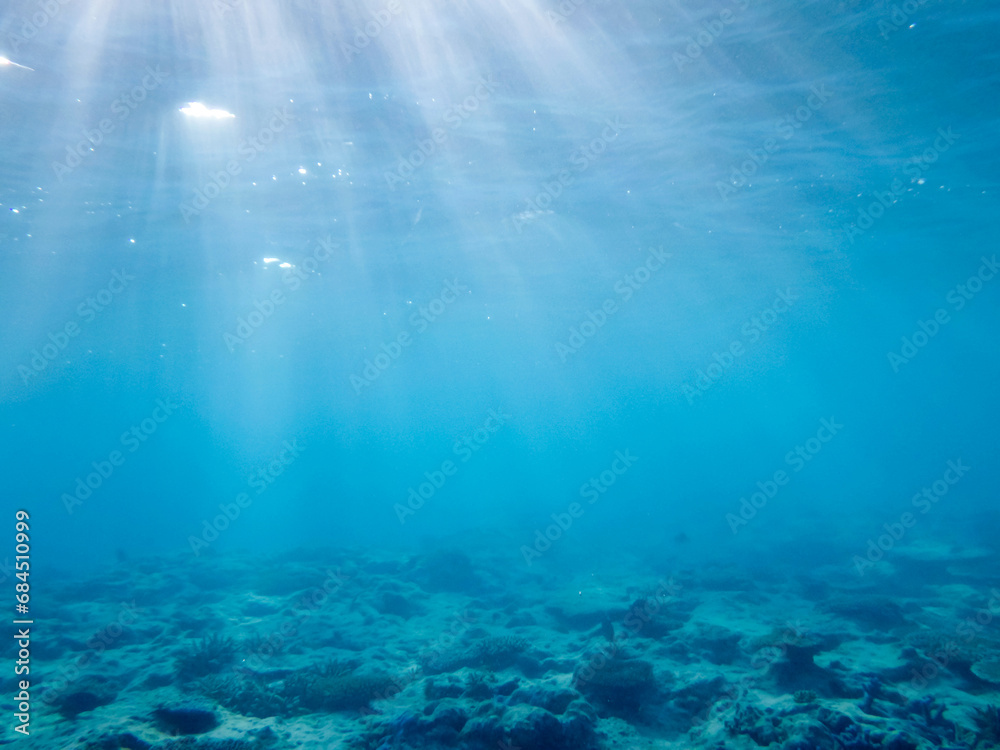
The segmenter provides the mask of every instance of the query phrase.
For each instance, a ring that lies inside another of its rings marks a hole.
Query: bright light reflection
[[[31,71],[34,71],[34,69],[17,63],[12,61],[8,58],[0,55],[0,66],[11,66]]]
[[[180,109],[180,112],[190,117],[203,118],[220,119],[235,118],[235,115],[224,110],[218,109],[209,109],[203,104],[199,102],[190,102],[188,106]]]

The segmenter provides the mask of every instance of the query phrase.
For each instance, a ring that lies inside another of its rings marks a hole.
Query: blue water
[[[124,2],[12,0],[0,21],[0,89],[0,321],[0,376],[4,509],[31,512],[34,561],[55,570],[93,570],[121,555],[357,544],[404,550],[485,530],[515,566],[546,528],[578,510],[553,547],[587,552],[658,549],[683,532],[691,555],[809,559],[850,572],[868,545],[909,511],[913,521],[895,547],[992,548],[997,524],[998,307],[998,10],[988,2],[867,2],[555,3],[518,0],[506,3]],[[221,112],[217,118],[182,113],[192,101]],[[970,467],[945,482],[949,460]]]

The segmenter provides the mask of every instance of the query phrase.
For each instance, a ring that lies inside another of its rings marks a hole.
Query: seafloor
[[[98,578],[63,583],[37,595],[33,647],[31,738],[21,738],[6,721],[2,742],[25,748],[108,750],[191,750],[457,748],[468,750],[647,748],[891,749],[1000,747],[1000,597],[992,558],[946,550],[895,558],[891,575],[859,577],[822,569],[752,569],[734,562],[658,567],[648,556],[622,555],[560,573],[551,567],[518,565],[491,556],[485,543],[475,551],[453,548],[403,556],[356,550],[301,551],[267,558],[245,554],[182,555],[126,561]],[[5,713],[15,690],[12,678],[4,677]]]

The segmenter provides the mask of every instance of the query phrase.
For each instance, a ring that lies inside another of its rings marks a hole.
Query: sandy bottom
[[[147,558],[121,565],[101,577],[52,587],[34,617],[31,737],[23,738],[8,721],[1,741],[25,748],[252,750],[260,748],[463,748],[479,750],[625,748],[887,748],[1000,748],[1000,589],[993,565],[924,556],[875,583],[814,570],[754,570],[725,562],[664,570],[630,555],[557,569],[500,562],[481,546],[400,556],[355,550],[300,551],[266,559],[241,554]],[[8,718],[16,683],[6,676],[3,685]]]

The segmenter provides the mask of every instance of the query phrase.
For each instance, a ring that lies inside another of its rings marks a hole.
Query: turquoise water
[[[290,439],[308,447],[221,543],[248,546],[359,539],[402,542],[491,522],[531,531],[624,447],[642,458],[584,534],[613,532],[651,542],[670,529],[695,527],[715,544],[734,544],[725,516],[830,416],[845,427],[744,535],[766,545],[770,531],[804,523],[821,542],[859,543],[956,458],[975,467],[927,528],[993,511],[997,292],[988,280],[960,293],[995,250],[996,12],[985,4],[922,4],[901,25],[892,5],[716,6],[536,6],[381,9],[177,4],[159,11],[121,4],[66,3],[30,38],[35,3],[23,3],[5,17],[8,59],[35,70],[4,67],[3,385],[8,498],[29,504],[46,529],[36,542],[51,562],[184,546],[223,500],[231,502]],[[392,507],[448,457],[463,469],[401,528]],[[465,464],[452,448],[500,407],[511,416]],[[128,459],[81,506],[75,488],[114,449]],[[125,446],[120,435],[152,415],[158,398],[178,405],[147,440]],[[922,348],[902,350],[940,308],[949,318]],[[364,368],[403,333],[411,341],[385,369]],[[192,100],[236,117],[190,118],[178,111]],[[599,329],[587,318],[608,300],[616,307]],[[270,294],[283,295],[272,316],[253,315]],[[989,532],[978,521],[962,533]]]
[[[0,380],[5,509],[31,513],[33,568],[48,581],[154,555],[196,566],[228,554],[291,554],[299,548],[380,549],[391,556],[471,546],[521,574],[579,572],[623,555],[666,567],[728,564],[887,585],[902,560],[982,560],[981,592],[996,584],[998,357],[998,8],[987,2],[545,2],[360,3],[215,1],[12,0],[0,18],[0,196]],[[13,541],[0,554],[10,584]]]
[[[581,4],[571,14],[538,6],[418,8],[375,18],[370,45],[357,47],[365,8],[174,5],[167,11],[67,3],[31,39],[29,2],[6,16],[9,59],[35,69],[4,68],[4,426],[11,467],[7,496],[34,502],[50,560],[183,545],[222,499],[234,498],[289,439],[309,448],[224,542],[246,545],[361,538],[396,542],[484,523],[537,523],[626,446],[643,459],[598,525],[648,538],[680,525],[732,544],[724,516],[828,416],[845,423],[835,442],[789,485],[762,527],[807,522],[823,538],[861,536],[958,457],[975,467],[933,524],[992,511],[996,361],[992,337],[998,295],[989,280],[960,291],[995,252],[995,12],[984,4],[921,4],[903,26],[890,5],[777,7],[738,3],[710,8]],[[392,505],[501,406],[511,417],[404,529]],[[69,518],[61,498],[115,448],[129,459]],[[134,452],[119,436],[151,415],[159,398],[178,406]],[[903,348],[940,309],[949,319],[921,348]],[[403,333],[411,341],[385,369],[364,367]],[[192,100],[236,115],[225,119],[187,117],[178,110]],[[270,293],[283,295],[271,318],[253,314]],[[587,318],[608,300],[616,307],[599,329]]]

